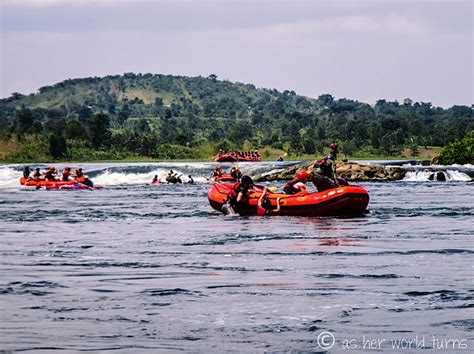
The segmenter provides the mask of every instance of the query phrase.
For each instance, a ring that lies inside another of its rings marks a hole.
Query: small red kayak
[[[367,190],[362,187],[356,186],[343,186],[319,192],[292,195],[269,193],[266,195],[271,202],[271,209],[276,209],[276,200],[280,197],[280,210],[277,215],[300,216],[345,216],[364,215],[369,201],[369,196]],[[233,184],[225,183],[217,183],[212,186],[208,192],[208,197],[211,207],[217,211],[221,211],[223,205]],[[242,215],[257,215],[258,201],[262,192],[260,189],[249,189],[248,204],[238,212]]]

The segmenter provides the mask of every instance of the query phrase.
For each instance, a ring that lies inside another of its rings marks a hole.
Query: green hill
[[[336,99],[327,93],[314,98],[301,96],[292,91],[280,92],[274,89],[257,88],[253,85],[219,80],[214,74],[207,77],[188,77],[164,75],[126,73],[122,75],[67,80],[53,85],[40,88],[38,93],[25,96],[18,93],[0,101],[0,160],[56,159],[106,159],[142,157],[159,158],[208,158],[219,147],[231,147],[248,149],[268,147],[296,155],[322,153],[330,140],[335,139],[341,142],[342,149],[347,155],[360,154],[376,154],[395,155],[408,146],[416,155],[417,145],[443,146],[466,135],[473,130],[472,107],[454,106],[448,109],[433,107],[430,103],[416,102],[407,99],[402,103],[379,100],[375,106],[348,99]]]

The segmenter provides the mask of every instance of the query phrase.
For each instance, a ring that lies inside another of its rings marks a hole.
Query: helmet
[[[298,171],[296,174],[296,176],[299,180],[306,181],[308,178],[308,172],[304,171]]]
[[[332,154],[326,157],[328,158],[325,159],[329,159],[333,161],[335,160],[335,158]]]
[[[249,176],[246,175],[241,178],[241,184],[248,185],[252,185],[254,184],[252,178]]]
[[[63,170],[69,171],[72,169],[69,167],[65,167],[65,169]]]

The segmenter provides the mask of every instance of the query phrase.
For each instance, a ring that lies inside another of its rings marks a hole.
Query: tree
[[[31,131],[34,119],[33,113],[30,109],[26,109],[24,108],[18,112],[18,125],[19,131],[22,135],[23,134]]]
[[[97,149],[97,148],[108,145],[111,136],[111,132],[109,131],[110,123],[110,119],[107,114],[98,113],[93,115],[87,124],[87,128],[90,141],[92,147]]]
[[[49,147],[51,156],[56,159],[60,158],[65,156],[67,152],[67,144],[65,138],[61,135],[59,135],[56,133],[50,135],[49,142]]]
[[[71,139],[86,140],[88,136],[87,133],[86,129],[79,121],[75,120],[72,120],[68,122],[65,130],[65,137],[69,139]]]
[[[443,149],[440,155],[440,163],[445,164],[474,164],[474,131],[471,131],[469,135],[462,139],[459,139],[443,148]]]
[[[357,150],[356,144],[352,141],[347,141],[342,144],[342,151],[346,158],[349,156],[352,156]]]

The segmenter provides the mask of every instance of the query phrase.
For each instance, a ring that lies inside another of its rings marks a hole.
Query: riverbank
[[[165,144],[160,146],[155,157],[137,155],[132,152],[124,151],[117,146],[106,149],[102,148],[97,151],[81,144],[76,146],[70,142],[68,150],[62,157],[53,158],[49,153],[48,142],[33,136],[25,136],[22,141],[16,140],[0,139],[0,163],[50,163],[73,162],[77,163],[98,162],[134,162],[183,161],[204,162],[212,160],[219,148],[220,144],[207,142],[196,146],[190,147],[178,145]],[[435,156],[439,155],[442,147],[428,147],[424,149],[419,148],[414,156],[410,149],[403,150],[399,154],[387,155],[366,147],[350,155],[339,153],[338,159],[365,160],[430,160]],[[294,154],[285,149],[278,149],[268,146],[258,149],[263,161],[276,161],[280,155],[287,161],[311,161],[327,156],[330,152],[328,148],[314,154]],[[245,145],[240,150],[245,151],[254,150],[254,147]]]

